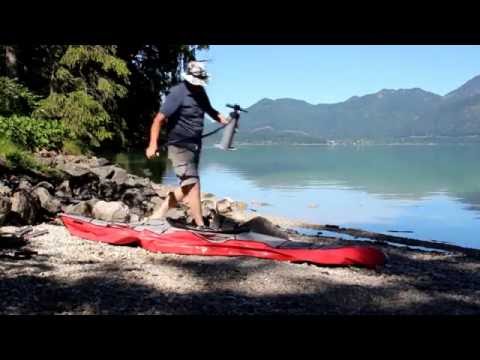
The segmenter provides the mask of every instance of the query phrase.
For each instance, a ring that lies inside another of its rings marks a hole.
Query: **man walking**
[[[149,159],[156,155],[158,137],[162,127],[166,126],[168,157],[179,180],[180,186],[173,192],[169,193],[163,204],[149,219],[155,219],[162,218],[170,208],[175,207],[179,201],[186,202],[197,227],[205,227],[201,211],[200,184],[198,169],[202,146],[202,137],[205,113],[215,120],[222,124],[227,124],[229,120],[211,106],[209,99],[204,87],[207,83],[209,77],[202,63],[193,61],[188,64],[186,73],[182,74],[183,81],[171,88],[153,121],[151,128],[149,145],[146,151],[146,155]]]

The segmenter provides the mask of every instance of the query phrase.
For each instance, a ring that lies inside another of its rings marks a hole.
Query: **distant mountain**
[[[461,86],[457,89],[445,95],[445,99],[452,100],[469,98],[470,97],[480,95],[480,75],[478,75],[465,83],[465,84]]]
[[[444,96],[441,103],[430,112],[423,117],[422,121],[429,127],[431,134],[435,135],[452,136],[459,136],[480,135],[480,75],[470,80],[460,87]]]
[[[455,90],[442,97],[442,96],[417,88],[396,90],[384,89],[376,93],[363,96],[354,96],[341,103],[312,105],[304,101],[286,98],[274,100],[265,98],[248,108],[248,114],[242,114],[240,128],[235,141],[246,142],[270,141],[275,142],[324,142],[328,140],[382,139],[394,139],[415,136],[460,136],[480,134],[480,76],[477,76]]]

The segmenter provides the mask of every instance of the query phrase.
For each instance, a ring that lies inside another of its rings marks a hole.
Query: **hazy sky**
[[[444,95],[480,73],[480,46],[427,46],[423,45],[407,46],[330,46],[212,45],[208,51],[199,53],[198,59],[211,59],[207,66],[212,78],[207,90],[213,105],[221,111],[225,111],[224,104],[236,102],[243,106],[248,107],[263,98],[277,99],[286,97],[304,100],[312,104],[341,102],[354,95],[363,95],[376,92],[384,88],[392,89],[420,87],[425,90]]]

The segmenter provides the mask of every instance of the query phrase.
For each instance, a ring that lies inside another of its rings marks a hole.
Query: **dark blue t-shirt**
[[[201,145],[201,137],[203,132],[204,118],[205,113],[216,120],[218,113],[211,105],[208,97],[203,87],[191,85],[184,81],[171,88],[159,110],[162,113],[167,117],[167,142],[180,146],[184,145],[193,144]]]

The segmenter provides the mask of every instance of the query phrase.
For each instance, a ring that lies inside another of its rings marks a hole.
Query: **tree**
[[[16,78],[17,76],[17,50],[15,46],[4,46],[5,56],[4,54],[5,65],[6,75],[11,78]]]
[[[98,147],[103,140],[111,139],[116,135],[122,138],[125,127],[124,119],[118,111],[117,100],[126,96],[128,92],[127,88],[130,72],[125,62],[116,56],[116,46],[85,45],[77,46],[69,46],[57,64],[53,64],[53,70],[50,85],[51,91],[48,97],[40,102],[39,108],[33,113],[35,117],[62,120],[72,133],[74,137],[92,146]]]
[[[181,72],[189,60],[195,59],[196,50],[209,48],[205,45],[137,44],[125,45],[116,45],[0,45],[0,76],[15,77],[18,90],[28,89],[32,94],[41,98],[40,105],[33,113],[33,118],[61,120],[77,139],[89,146],[112,145],[116,148],[127,145],[144,146],[152,117],[158,109],[161,97],[169,87],[179,81]],[[3,102],[10,104],[12,99],[8,98]],[[21,115],[30,115],[23,110]],[[12,82],[4,81],[9,87]],[[16,108],[10,106],[14,113]]]
[[[145,45],[123,45],[118,47],[118,56],[125,60],[131,73],[130,80],[129,95],[122,100],[122,108],[127,120],[130,137],[130,145],[144,147],[150,125],[151,119],[158,110],[161,97],[168,88],[180,80],[181,71],[185,69],[187,62],[195,59],[196,51],[202,49],[207,49],[208,45],[180,45],[158,44],[149,44]]]

